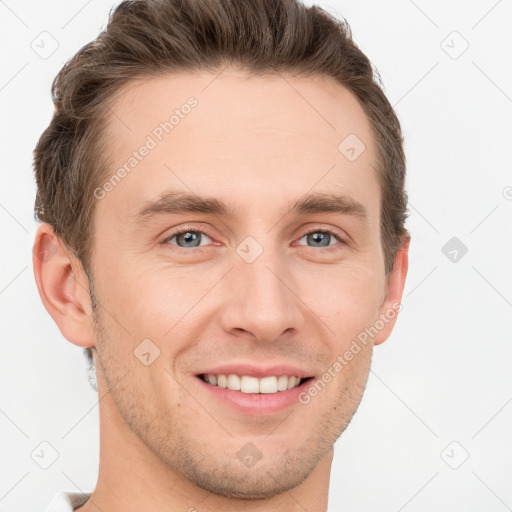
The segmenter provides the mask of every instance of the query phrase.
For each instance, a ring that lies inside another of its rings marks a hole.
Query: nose
[[[225,284],[228,288],[229,299],[224,305],[221,315],[221,323],[224,330],[234,335],[263,342],[270,342],[278,340],[281,336],[302,330],[304,320],[302,308],[304,305],[293,289],[299,286],[294,282],[289,264],[274,251],[267,249],[253,263],[248,263],[241,258],[235,258],[235,268],[229,273]]]

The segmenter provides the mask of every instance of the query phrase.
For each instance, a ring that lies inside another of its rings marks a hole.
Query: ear
[[[393,269],[387,278],[386,285],[386,292],[384,300],[378,312],[378,317],[376,321],[381,320],[384,325],[374,337],[374,346],[378,345],[387,340],[393,329],[399,313],[402,307],[401,302],[403,292],[408,269],[408,253],[410,240],[410,236],[408,233],[404,236],[402,244],[398,250],[395,257]]]
[[[96,343],[92,327],[92,311],[89,290],[89,283],[81,262],[69,252],[60,238],[54,231],[51,225],[43,223],[37,228],[33,249],[33,268],[36,282],[41,299],[46,309],[56,323],[64,337],[73,344],[82,347],[92,347]]]

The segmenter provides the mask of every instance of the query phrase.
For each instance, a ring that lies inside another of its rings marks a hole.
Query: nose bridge
[[[290,299],[289,295],[291,291],[285,286],[286,276],[281,271],[282,265],[279,264],[278,257],[273,257],[269,251],[265,256],[261,255],[257,260],[250,264],[240,263],[238,267],[241,280],[245,282],[248,301],[253,307],[265,305],[271,302],[277,308],[289,303]]]
[[[237,328],[248,331],[261,340],[272,340],[277,338],[285,331],[290,328],[300,328],[302,315],[300,311],[299,302],[292,290],[290,268],[284,259],[284,255],[280,252],[279,245],[270,244],[270,235],[265,237],[265,246],[250,236],[236,248],[237,255],[234,268],[229,277],[233,280],[232,289],[235,295],[233,305],[236,311],[233,316],[229,315],[231,324],[230,329]]]

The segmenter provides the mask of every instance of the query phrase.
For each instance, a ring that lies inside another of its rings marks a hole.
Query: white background
[[[512,239],[512,1],[330,1],[318,2],[331,13],[344,16],[351,25],[355,41],[380,71],[387,95],[398,114],[405,134],[411,214],[406,225],[412,234],[409,272],[400,317],[390,340],[375,349],[367,390],[351,424],[336,444],[330,491],[329,511],[504,511],[512,508],[512,278],[511,265]],[[32,150],[51,117],[50,85],[63,63],[104,28],[112,3],[106,0],[25,2],[0,1],[0,32],[3,38],[0,77],[1,127],[0,250],[1,386],[0,511],[43,510],[57,490],[92,491],[97,479],[99,437],[97,396],[87,382],[82,351],[64,339],[41,303],[33,277],[31,251],[36,226],[32,215],[35,192],[32,170]],[[30,456],[44,440],[58,451],[58,459],[45,471]],[[58,50],[43,60],[30,46],[46,30],[58,43]],[[441,250],[455,236],[469,249],[454,263]],[[470,46],[460,56],[465,39]]]

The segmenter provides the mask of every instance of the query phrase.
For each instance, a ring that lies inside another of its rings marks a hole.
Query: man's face
[[[226,365],[246,365],[253,370],[288,364],[314,379],[300,386],[302,392],[325,373],[365,329],[373,325],[386,308],[386,282],[380,235],[380,193],[376,172],[377,158],[369,123],[355,98],[333,80],[269,76],[245,79],[239,74],[227,71],[220,75],[183,74],[133,82],[113,105],[108,132],[116,164],[109,177],[145,144],[150,148],[142,159],[132,162],[96,204],[92,271],[99,308],[96,319],[98,381],[110,389],[110,419],[115,427],[137,436],[140,459],[156,458],[162,467],[183,475],[204,489],[226,496],[265,497],[293,488],[309,476],[349,423],[360,402],[369,372],[373,341],[359,345],[360,349],[308,403],[297,401],[298,390],[251,394],[210,385],[198,376]],[[170,191],[210,198],[226,204],[228,212],[173,212],[171,208],[149,206]],[[291,208],[308,194],[343,196],[353,207],[329,212]],[[366,145],[361,155],[339,145],[351,133]],[[181,114],[173,129],[157,129],[178,109]],[[274,376],[293,375],[292,371],[275,369]],[[192,108],[183,107],[191,96],[197,101]],[[231,373],[252,376],[250,368]],[[182,227],[188,234],[172,236]]]

